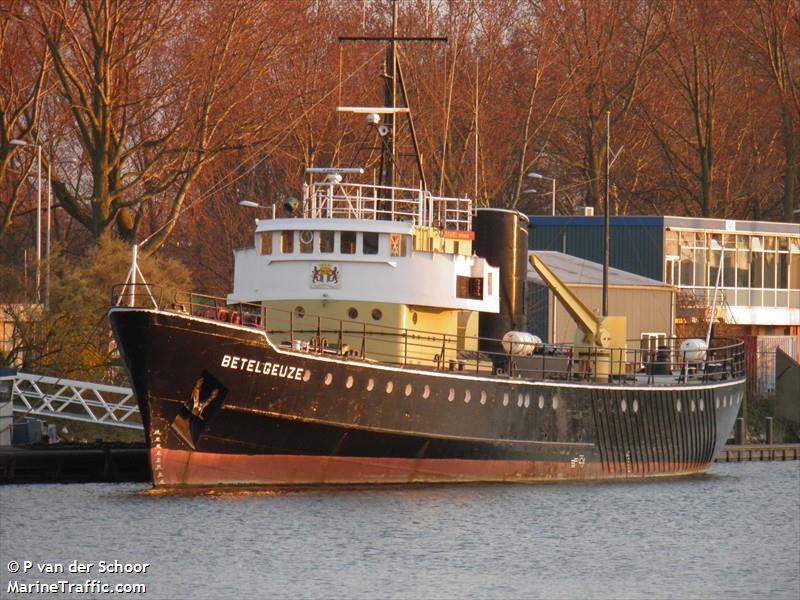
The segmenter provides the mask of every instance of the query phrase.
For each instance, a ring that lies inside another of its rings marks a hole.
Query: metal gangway
[[[18,415],[49,417],[92,423],[106,426],[140,430],[144,428],[132,388],[17,372],[14,380],[11,398],[14,413]]]

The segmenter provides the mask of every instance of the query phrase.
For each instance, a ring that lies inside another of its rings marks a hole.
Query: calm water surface
[[[800,462],[716,464],[706,476],[652,482],[532,485],[470,485],[294,489],[277,492],[209,492],[191,495],[142,493],[148,486],[131,484],[0,486],[0,598],[40,597],[8,591],[8,581],[85,581],[86,575],[9,574],[7,562],[95,563],[90,577],[104,582],[145,583],[148,591],[138,598],[450,598],[800,598]],[[97,574],[97,562],[151,563],[146,574]],[[41,597],[92,597],[54,594]]]

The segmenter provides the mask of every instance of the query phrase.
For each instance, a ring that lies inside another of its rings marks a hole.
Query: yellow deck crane
[[[551,291],[555,295],[578,326],[574,343],[578,361],[583,365],[582,369],[589,370],[598,381],[607,381],[610,377],[625,374],[626,342],[626,330],[627,324],[625,316],[599,316],[586,307],[568,287],[535,255],[530,255],[530,263]]]

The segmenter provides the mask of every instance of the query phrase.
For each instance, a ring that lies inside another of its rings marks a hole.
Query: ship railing
[[[627,347],[611,349],[583,347],[571,344],[541,344],[532,349],[521,342],[503,345],[501,340],[460,336],[410,328],[401,329],[376,323],[305,314],[298,310],[286,310],[249,303],[228,304],[225,299],[203,294],[179,293],[166,309],[201,317],[264,330],[275,344],[289,351],[334,356],[402,367],[461,372],[532,380],[601,381],[621,385],[672,385],[744,377],[744,345],[740,339],[714,338],[708,350],[692,355],[681,351],[682,338],[663,338],[657,348],[640,347],[640,340],[630,340]]]
[[[415,225],[425,226],[448,230],[471,231],[472,209],[472,202],[470,198],[446,197],[435,196],[425,189],[380,186],[352,183],[322,182],[304,186],[303,211],[304,218],[336,218],[397,221],[410,222]]]
[[[254,303],[242,303],[230,304],[223,298],[200,293],[186,292],[177,292],[173,303],[166,307],[167,309],[204,318],[240,325],[261,328],[262,324],[262,305]]]
[[[120,306],[144,308],[158,308],[162,306],[162,300],[164,296],[164,291],[163,286],[144,283],[136,283],[134,286],[129,283],[117,284],[112,286],[111,299],[112,306]]]

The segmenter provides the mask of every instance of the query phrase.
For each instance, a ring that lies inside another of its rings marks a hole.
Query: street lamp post
[[[274,204],[270,206],[262,205],[255,202],[251,200],[245,199],[241,199],[238,204],[241,206],[251,208],[265,209],[272,208],[272,219],[276,218],[276,205]]]
[[[41,168],[42,154],[42,146],[39,144],[31,143],[18,139],[13,139],[8,143],[18,146],[30,146],[36,148],[37,156],[37,214],[36,237],[36,257],[37,261],[36,270],[36,299],[37,303],[41,303],[41,290],[42,230],[41,216],[42,208],[42,172]],[[47,226],[46,252],[48,263],[45,284],[45,305],[49,304],[49,286],[50,276],[49,269],[50,247],[50,232],[51,198],[50,164],[48,163],[47,183],[48,187]]]
[[[535,172],[532,172],[527,174],[528,177],[545,179],[551,181],[552,183],[551,211],[551,215],[555,216],[556,212],[556,179],[551,177],[547,177]]]

